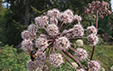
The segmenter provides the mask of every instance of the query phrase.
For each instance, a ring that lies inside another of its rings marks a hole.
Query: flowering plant
[[[28,30],[24,30],[21,34],[22,38],[24,39],[22,42],[22,47],[26,53],[27,53],[31,55],[31,58],[35,58],[31,60],[27,63],[27,66],[30,71],[35,70],[41,69],[39,70],[44,71],[50,70],[50,64],[55,67],[57,68],[58,67],[63,63],[63,58],[65,58],[76,71],[86,71],[84,70],[98,71],[100,68],[100,64],[96,61],[92,60],[92,59],[88,59],[88,54],[86,50],[82,48],[79,48],[75,49],[70,46],[74,44],[69,40],[80,39],[87,39],[88,43],[92,46],[94,46],[98,43],[97,28],[94,26],[90,26],[86,29],[84,29],[82,25],[80,23],[82,19],[81,16],[75,15],[74,15],[72,10],[68,9],[63,12],[61,12],[57,9],[54,9],[47,11],[47,14],[42,16],[39,16],[35,18],[35,24],[31,24],[28,26]],[[80,68],[81,69],[76,69],[73,65],[65,55],[66,55],[71,58],[71,59],[77,63]],[[89,61],[88,64],[87,68],[86,68],[79,62],[83,60],[87,60]],[[66,29],[75,21],[79,22],[72,27],[74,28],[68,29],[70,30]],[[72,54],[68,52],[68,48],[76,53],[73,55]],[[37,29],[43,29],[47,32],[45,33],[41,32]],[[89,14],[89,10],[87,7],[87,9],[85,8],[86,9],[85,13],[88,15]],[[85,32],[86,30],[86,33],[87,37],[84,37]],[[95,4],[98,5],[98,1],[96,1]],[[35,50],[35,53],[32,54],[33,50]],[[41,35],[37,36],[37,34],[38,33]],[[66,27],[62,27],[65,25],[67,25]],[[58,50],[61,52],[56,52]],[[92,58],[93,55],[91,55],[91,58]],[[95,9],[92,11],[96,11]],[[90,5],[89,3],[88,6]],[[93,52],[94,54],[94,49]],[[88,9],[88,11],[86,10]],[[83,44],[82,42],[81,44]],[[100,6],[100,3],[99,4]]]

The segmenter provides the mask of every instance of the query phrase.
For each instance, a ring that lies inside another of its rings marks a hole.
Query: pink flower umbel
[[[38,37],[40,38],[37,38],[35,42],[36,48],[44,50],[46,47],[47,49],[48,43],[48,42],[46,38]]]
[[[97,29],[93,26],[89,26],[86,31],[88,32],[86,33],[87,35],[94,34],[96,35],[97,33]]]
[[[31,23],[28,27],[28,31],[33,33],[37,33],[38,29],[38,27],[36,25],[32,24]]]
[[[53,53],[55,54],[50,54],[49,59],[50,64],[56,67],[60,66],[63,62],[63,60],[62,55],[58,53]]]
[[[88,56],[87,51],[81,48],[77,48],[77,50],[75,50],[75,56],[80,60],[86,59]]]
[[[21,44],[22,46],[22,47],[26,53],[30,53],[28,52],[31,51],[33,47],[33,45],[32,41],[28,40],[24,39],[26,40],[23,40]]]
[[[56,40],[56,44],[57,48],[62,49],[68,49],[69,46],[70,48],[70,43],[68,39],[65,37],[61,37],[57,39]]]
[[[90,34],[92,35],[89,35],[87,39],[90,45],[96,45],[97,44],[99,40],[97,36],[94,34]]]
[[[40,65],[44,63],[38,60],[34,61],[30,60],[29,62],[28,60],[27,67],[29,70],[30,71],[37,71],[39,68],[40,67],[42,66]]]
[[[59,31],[57,25],[53,24],[49,24],[47,28],[47,33],[48,31],[49,35],[54,36],[58,35]]]
[[[74,26],[73,29],[73,33],[74,35],[72,36],[83,36],[84,34],[84,30],[81,24],[78,24]]]
[[[92,61],[88,63],[88,68],[92,71],[98,71],[99,70],[101,66],[100,65],[97,61]]]
[[[21,35],[22,39],[29,39],[30,38],[30,34],[28,30],[25,30],[21,32]]]

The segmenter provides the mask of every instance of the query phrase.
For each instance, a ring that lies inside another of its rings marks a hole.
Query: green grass
[[[113,44],[112,46],[108,45],[99,45],[95,47],[95,50],[93,60],[96,60],[100,62],[101,66],[105,68],[107,70],[111,69],[110,68],[113,64],[113,50],[112,52],[113,48]],[[85,46],[84,48],[88,51],[89,57],[91,55],[92,47],[90,46]]]

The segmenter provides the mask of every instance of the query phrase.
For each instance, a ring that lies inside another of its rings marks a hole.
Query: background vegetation
[[[57,8],[61,11],[63,11],[67,9],[69,9],[73,10],[75,14],[81,15],[82,19],[82,22],[81,22],[84,27],[85,28],[90,25],[95,25],[95,20],[92,16],[91,14],[88,16],[85,15],[83,9],[84,11],[85,5],[86,7],[88,3],[94,1],[92,0],[3,0],[5,1],[0,0],[0,65],[0,71],[27,71],[26,66],[27,61],[29,60],[29,55],[25,54],[22,49],[14,49],[19,47],[16,46],[20,44],[22,40],[20,35],[22,30],[27,29],[27,28],[28,25],[34,22],[34,19],[35,17],[43,14],[47,12],[46,11],[53,8]],[[102,34],[108,33],[108,36],[113,36],[113,14],[112,14],[108,16],[107,15],[104,19],[100,19],[99,22],[99,29],[98,31],[100,38],[99,44],[97,47],[96,45],[96,50],[94,55],[94,59],[100,61],[102,66],[107,70],[111,69],[110,68],[113,64],[113,55],[112,49],[113,51],[113,45],[99,45],[101,44],[103,44],[104,43],[102,38]],[[90,55],[92,48],[86,45],[84,48],[88,50]],[[8,4],[4,9],[2,4],[3,3],[6,2],[10,4],[12,6],[8,6]],[[66,66],[66,71],[70,71],[73,69],[69,67],[67,63]],[[59,69],[59,71],[64,71],[64,65],[62,65]],[[109,38],[109,44],[113,44],[113,40]],[[110,0],[104,0],[106,1],[110,3]]]

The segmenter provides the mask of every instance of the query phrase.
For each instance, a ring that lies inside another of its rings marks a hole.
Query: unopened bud
[[[93,18],[96,18],[96,15],[93,15]]]

